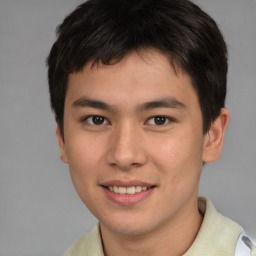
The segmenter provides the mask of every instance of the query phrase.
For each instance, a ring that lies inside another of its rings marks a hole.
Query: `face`
[[[106,229],[116,233],[130,235],[147,233],[166,225],[170,225],[181,217],[187,218],[196,208],[198,185],[207,140],[202,131],[202,117],[197,95],[191,84],[190,78],[182,72],[175,73],[166,57],[157,51],[145,52],[140,56],[135,53],[130,54],[117,64],[107,66],[101,65],[92,67],[88,63],[81,72],[71,74],[69,78],[64,110],[64,141],[57,130],[63,161],[69,164],[72,180],[79,195],[84,203]]]

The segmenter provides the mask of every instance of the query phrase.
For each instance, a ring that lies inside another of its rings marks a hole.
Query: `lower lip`
[[[102,187],[104,192],[111,201],[116,203],[120,205],[132,205],[137,203],[145,199],[150,196],[150,195],[153,191],[155,187],[150,188],[150,189],[133,194],[119,194],[111,191],[104,187]]]

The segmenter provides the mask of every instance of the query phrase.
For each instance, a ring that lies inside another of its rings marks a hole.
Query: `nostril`
[[[110,166],[114,168],[122,169],[123,170],[127,170],[135,168],[137,168],[143,165],[144,164],[138,163],[128,163],[124,164],[126,163],[117,162],[113,163],[114,162],[110,163]]]

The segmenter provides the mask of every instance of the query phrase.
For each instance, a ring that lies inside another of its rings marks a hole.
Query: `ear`
[[[204,141],[203,158],[203,162],[212,162],[218,159],[221,153],[222,147],[223,146],[224,134],[228,124],[229,118],[229,113],[227,109],[223,108],[222,107],[220,115],[217,118],[211,125],[210,129],[209,130],[205,136]]]
[[[56,134],[58,141],[59,146],[61,154],[61,159],[64,163],[68,163],[68,162],[65,146],[64,139],[61,133],[59,125],[57,125]]]

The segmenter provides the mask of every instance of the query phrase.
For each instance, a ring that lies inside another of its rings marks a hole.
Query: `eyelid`
[[[81,121],[84,122],[86,122],[90,125],[94,126],[98,126],[105,125],[110,123],[107,118],[103,117],[105,116],[97,115],[90,115],[83,117]],[[88,120],[93,118],[94,117],[100,117],[104,119],[104,122],[102,124],[98,124],[98,125],[93,123],[92,121],[88,121]]]
[[[171,122],[174,122],[175,120],[174,118],[163,115],[154,115],[156,116],[151,116],[151,117],[147,119],[146,123],[150,125],[158,126],[159,127],[164,126]],[[166,120],[167,121],[163,124],[158,124],[160,125],[154,124],[150,124],[150,122],[148,121],[153,120],[157,117],[165,118]]]

